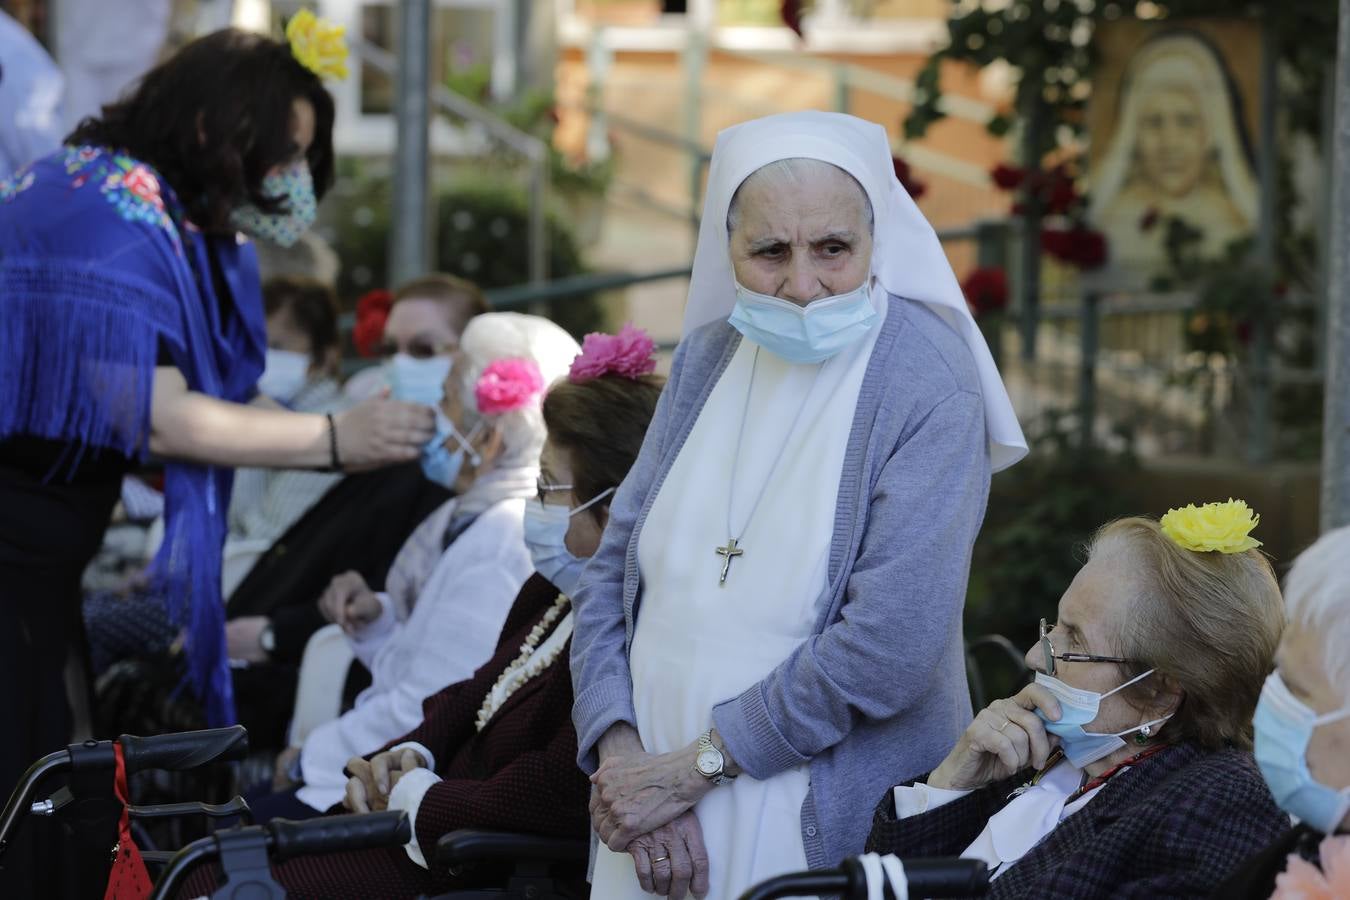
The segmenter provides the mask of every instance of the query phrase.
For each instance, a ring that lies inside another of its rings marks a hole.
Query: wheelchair
[[[37,894],[46,897],[103,897],[118,845],[119,825],[124,808],[137,846],[143,842],[145,821],[201,815],[211,819],[238,819],[238,823],[188,844],[177,852],[147,849],[140,852],[154,883],[152,898],[172,898],[187,873],[204,863],[219,860],[227,880],[213,896],[282,899],[286,893],[271,877],[269,864],[296,856],[404,845],[411,837],[411,825],[402,811],[328,817],[302,822],[275,820],[264,826],[253,825],[247,802],[237,796],[223,804],[189,802],[144,806],[123,803],[116,795],[117,750],[121,751],[124,777],[144,771],[187,772],[212,764],[241,760],[248,752],[247,731],[241,726],[150,737],[123,735],[115,741],[86,741],[45,756],[28,769],[0,814],[0,869],[4,869],[6,852],[13,848],[18,831],[27,818],[52,819],[62,824],[56,835],[65,842],[66,872],[33,874],[62,881],[59,888],[44,886]],[[45,799],[35,799],[39,786],[65,775],[65,783]]]
[[[839,868],[788,874],[776,877],[751,888],[741,895],[740,900],[776,900],[793,897],[839,896],[844,900],[865,900],[868,896],[867,879],[861,862],[856,857],[845,860]],[[983,861],[954,858],[906,859],[903,865],[908,887],[908,896],[916,898],[958,898],[979,897],[987,894],[990,878],[987,866]],[[887,884],[882,892],[886,900],[897,900]]]

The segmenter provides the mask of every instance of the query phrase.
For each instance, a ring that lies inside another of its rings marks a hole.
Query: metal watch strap
[[[700,754],[708,749],[717,753],[722,759],[725,767],[725,754],[711,741],[712,730],[711,728],[699,736],[696,753]],[[705,777],[715,786],[720,786],[728,784],[734,780],[734,776],[726,775],[724,769],[713,775]],[[700,770],[699,775],[704,774]]]

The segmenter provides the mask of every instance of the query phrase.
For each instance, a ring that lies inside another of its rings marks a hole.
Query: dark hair
[[[438,300],[444,304],[451,317],[452,327],[461,333],[473,317],[490,311],[490,307],[480,288],[469,280],[445,273],[432,273],[403,283],[395,289],[393,303],[412,298]]]
[[[574,495],[581,503],[622,482],[637,457],[665,381],[662,376],[648,375],[633,379],[611,374],[579,383],[563,380],[553,386],[544,399],[542,411],[550,442],[568,454],[572,468]],[[602,501],[586,510],[600,526],[604,524],[601,513],[609,504]]]
[[[154,168],[173,187],[193,223],[209,232],[227,231],[230,212],[249,201],[267,212],[281,211],[285,200],[262,193],[262,183],[269,170],[295,159],[299,149],[291,137],[294,101],[309,100],[315,111],[315,136],[306,156],[319,199],[335,179],[332,137],[335,103],[316,75],[295,60],[288,43],[228,28],[195,40],[147,73],[129,96],[103,108],[101,116],[85,119],[65,141],[120,149]]]
[[[308,336],[311,346],[311,360],[315,366],[323,367],[328,361],[329,352],[338,344],[338,319],[336,298],[332,289],[321,281],[291,276],[282,276],[267,280],[262,287],[265,313],[269,317],[283,310],[288,312],[296,326]]]

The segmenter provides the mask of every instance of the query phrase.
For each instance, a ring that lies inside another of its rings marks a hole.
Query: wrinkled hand
[[[274,792],[280,792],[296,786],[297,782],[291,778],[290,770],[295,761],[300,755],[301,747],[289,747],[277,756],[274,767],[273,786]]]
[[[319,600],[319,609],[326,620],[341,626],[346,633],[351,634],[378,618],[381,612],[381,606],[378,598],[358,572],[348,571],[334,577]]]
[[[435,435],[435,415],[432,407],[410,404],[390,399],[387,393],[367,400],[353,408],[334,416],[339,454],[345,471],[361,471],[417,459],[423,448]]]
[[[627,849],[633,859],[638,882],[644,891],[676,900],[681,900],[690,893],[699,898],[705,897],[709,890],[709,862],[700,824],[693,809],[679,815],[672,821],[649,833],[634,838]]]
[[[1039,708],[1052,720],[1058,720],[1061,714],[1059,703],[1047,689],[1038,684],[1030,684],[1012,698],[997,700],[977,715],[946,759],[931,774],[927,783],[931,787],[956,790],[972,790],[1009,777],[1029,767],[1042,768],[1059,740],[1045,730],[1044,724],[1034,711]]]
[[[353,813],[365,813],[387,809],[390,794],[402,776],[413,769],[427,767],[426,761],[414,750],[405,748],[397,751],[386,751],[378,754],[368,761],[360,757],[353,757],[347,764],[346,768],[351,774],[342,804]]]
[[[692,746],[665,755],[640,752],[613,755],[604,759],[591,779],[594,786],[590,807],[592,823],[601,840],[613,851],[622,853],[635,838],[668,824],[691,807],[713,787],[711,783],[693,771],[694,753]]]
[[[256,664],[265,662],[270,658],[262,648],[260,639],[262,633],[270,623],[270,618],[263,616],[250,616],[229,620],[225,625],[228,658]]]

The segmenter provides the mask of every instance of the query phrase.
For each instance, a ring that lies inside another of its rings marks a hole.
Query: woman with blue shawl
[[[235,718],[223,636],[219,570],[234,466],[356,470],[415,459],[434,433],[433,410],[380,397],[335,416],[293,413],[252,403],[265,355],[264,316],[255,250],[244,235],[289,245],[314,221],[317,201],[334,180],[332,133],[334,102],[320,79],[346,73],[342,34],[305,12],[290,21],[286,43],[227,29],[199,39],[147,74],[134,92],[78,127],[63,149],[0,182],[0,531],[0,719],[7,737],[0,745],[0,795],[6,794],[29,762],[69,741],[62,671],[79,622],[80,574],[100,544],[126,472],[152,455],[165,461],[166,538],[149,574],[184,635],[189,683],[215,726]]]

